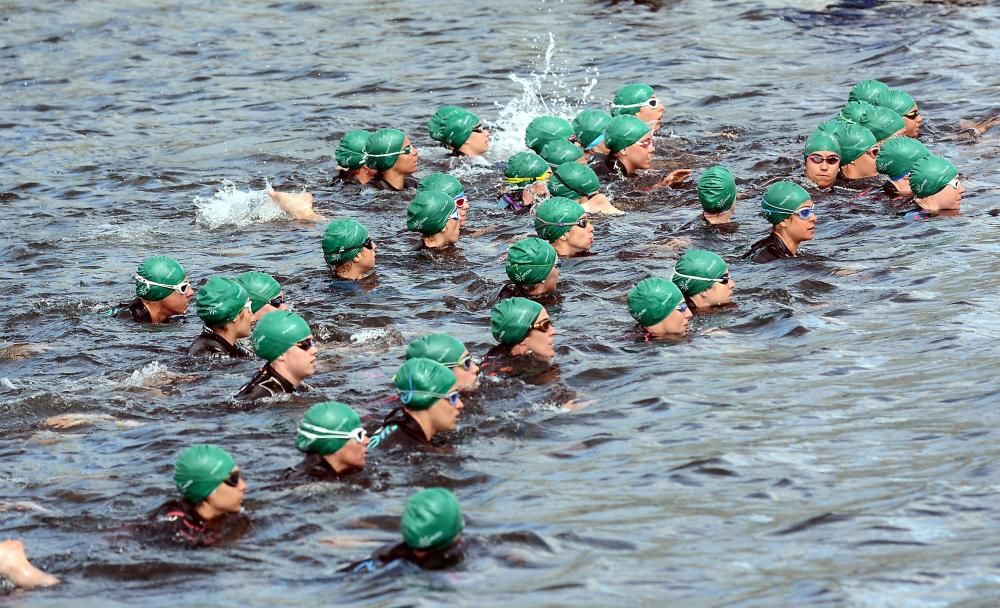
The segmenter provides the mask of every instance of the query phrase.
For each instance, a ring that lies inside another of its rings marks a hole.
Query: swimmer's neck
[[[236,324],[235,322],[231,322],[222,327],[210,327],[209,329],[217,336],[226,342],[231,347],[235,344],[237,339],[246,336],[237,335]]]
[[[142,303],[149,313],[151,322],[155,324],[163,323],[167,322],[172,315],[171,315],[164,305],[162,301],[149,301],[144,299],[140,299]]]
[[[797,249],[800,243],[791,239],[784,231],[774,230],[773,233],[780,239],[787,249],[793,256],[797,256]]]
[[[703,211],[702,215],[706,222],[713,225],[729,224],[733,213],[733,208],[730,209],[719,213],[711,213]]]
[[[369,272],[362,269],[352,261],[338,265],[334,269],[334,275],[340,279],[356,281],[364,277]]]
[[[355,466],[344,463],[341,456],[341,450],[338,451],[331,454],[323,455],[322,457],[336,474],[341,474],[355,468]]]
[[[287,381],[294,387],[298,387],[308,375],[301,377],[292,373],[287,365],[279,358],[270,363],[271,369]],[[291,348],[298,348],[296,345]]]
[[[382,179],[396,191],[401,191],[405,185],[405,178],[407,174],[405,174],[391,167],[383,172],[381,175]]]
[[[456,242],[456,240],[450,240],[444,231],[432,235],[422,237],[423,246],[429,249],[443,249],[450,246]]]
[[[436,430],[430,418],[429,410],[424,410],[416,411],[404,408],[406,412],[419,426],[427,442],[430,442],[436,434]]]
[[[841,167],[841,174],[844,180],[854,180],[867,178],[876,176],[878,174],[876,170],[866,172],[859,168],[856,163],[851,163],[851,164]]]

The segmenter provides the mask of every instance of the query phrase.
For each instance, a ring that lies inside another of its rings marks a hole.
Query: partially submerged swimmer
[[[842,122],[833,134],[837,139],[841,149],[839,177],[845,181],[859,180],[877,176],[876,161],[879,150],[877,141],[870,130],[859,125]]]
[[[436,361],[452,371],[455,375],[457,383],[457,391],[466,393],[475,391],[479,385],[480,359],[471,355],[463,343],[450,335],[441,333],[436,333],[424,336],[415,340],[410,343],[405,354],[405,359],[425,358]]]
[[[762,199],[762,214],[772,225],[772,231],[767,237],[753,244],[747,256],[755,263],[765,263],[778,259],[795,257],[802,242],[813,239],[816,221],[813,203],[808,192],[796,184],[786,181],[780,181],[771,185],[766,191]]]
[[[383,421],[381,428],[373,434],[369,448],[384,451],[397,446],[407,450],[429,445],[437,434],[454,431],[457,427],[457,421],[463,405],[456,375],[442,364],[427,358],[414,358],[406,361],[393,377],[392,384],[403,405],[392,410]]]
[[[322,245],[325,261],[336,278],[346,280],[359,280],[369,275],[375,267],[376,245],[365,226],[352,219],[339,219],[331,222],[325,230]]]
[[[650,85],[642,83],[635,83],[622,86],[617,92],[611,107],[611,116],[631,115],[646,123],[656,133],[662,126],[662,119],[665,108],[656,95],[654,90]]]
[[[370,441],[357,413],[348,405],[334,401],[315,404],[309,408],[299,423],[295,440],[295,448],[306,455],[304,459],[297,467],[287,469],[282,475],[282,479],[334,481],[344,481],[350,476],[361,471],[365,465],[367,449]]]
[[[400,191],[417,187],[418,181],[411,176],[417,171],[418,155],[417,151],[403,131],[396,129],[382,129],[370,135],[366,143],[365,160],[366,166],[378,172],[368,185],[379,190]]]
[[[651,277],[637,283],[627,294],[627,305],[630,314],[643,329],[647,337],[673,337],[682,336],[686,333],[689,320],[692,316],[692,312],[684,301],[682,293],[672,281],[658,277]]]
[[[532,120],[527,127],[525,133],[525,145],[537,154],[541,154],[542,148],[551,141],[559,139],[576,144],[576,139],[572,124],[567,120],[558,116],[544,115]]]
[[[926,219],[940,215],[955,215],[960,209],[961,199],[965,189],[958,178],[958,171],[951,162],[938,156],[930,155],[915,162],[910,171],[910,186],[914,195],[914,201],[919,208],[906,214],[907,219],[915,220]]]
[[[565,163],[578,163],[582,165],[587,164],[582,150],[579,146],[566,140],[557,139],[549,142],[542,148],[539,154],[549,165],[552,170]]]
[[[451,105],[445,105],[438,109],[428,122],[428,130],[431,138],[448,148],[454,156],[481,156],[487,152],[489,145],[489,132],[477,115],[460,107]]]
[[[562,197],[553,197],[537,207],[534,222],[534,226],[538,236],[549,242],[561,257],[572,257],[589,251],[593,244],[594,225],[585,217],[586,212],[578,202]]]
[[[673,283],[679,288],[692,312],[716,306],[731,304],[735,283],[731,277],[726,263],[721,257],[712,252],[701,250],[689,250],[677,261],[672,278]]]
[[[245,348],[237,344],[237,340],[249,336],[253,322],[252,302],[246,290],[236,281],[221,277],[212,277],[198,292],[196,299],[196,310],[204,325],[202,332],[194,341],[188,351],[189,356],[209,356],[251,359],[254,355]]]
[[[623,211],[613,206],[605,194],[600,192],[600,183],[596,174],[590,167],[574,162],[559,165],[554,171],[548,183],[549,190],[552,196],[573,199],[580,204],[587,213],[600,213],[608,215],[624,215]]]
[[[315,373],[317,350],[310,327],[302,317],[290,311],[278,310],[267,314],[258,322],[252,333],[251,341],[255,354],[267,362],[237,394],[234,398],[249,401],[287,393],[293,393],[308,388],[303,381]]]
[[[737,196],[737,191],[735,181],[728,169],[721,165],[715,165],[705,170],[699,179],[697,186],[697,195],[703,210],[702,217],[707,224],[714,225],[730,224],[734,211],[734,206]]]
[[[918,106],[912,96],[900,89],[888,89],[876,94],[871,102],[875,105],[887,108],[897,113],[904,121],[905,128],[903,135],[913,138],[919,137],[923,119]]]
[[[255,323],[266,314],[275,310],[287,310],[288,306],[285,302],[283,290],[279,282],[270,275],[259,271],[250,271],[239,274],[235,279],[247,292],[250,298],[253,317],[252,322]]]
[[[825,190],[833,187],[837,179],[841,165],[841,148],[838,139],[831,133],[818,129],[810,135],[803,148],[804,164],[804,173],[807,179],[821,189]]]
[[[543,158],[532,152],[519,152],[509,159],[504,170],[503,189],[497,203],[499,208],[509,208],[516,214],[528,213],[532,206],[545,201],[549,196],[547,182],[552,174],[551,169]]]
[[[487,354],[487,359],[495,358],[504,355],[512,357],[532,357],[538,359],[547,360],[555,355],[553,340],[556,331],[551,322],[548,313],[542,305],[532,300],[520,297],[503,299],[493,307],[491,313],[491,334],[500,343]]]
[[[452,197],[460,213],[459,228],[465,227],[469,208],[469,204],[468,197],[462,184],[458,179],[447,173],[431,173],[422,178],[418,187],[418,192],[422,192],[426,190],[431,190],[443,192]]]
[[[881,174],[885,175],[890,179],[883,186],[884,191],[891,196],[909,196],[913,194],[910,185],[910,172],[914,163],[922,158],[930,155],[930,151],[918,140],[908,137],[898,137],[885,142],[881,147],[876,162],[877,171]]]
[[[460,237],[460,224],[461,214],[455,201],[451,196],[439,191],[425,190],[417,194],[408,206],[406,224],[408,229],[421,234],[422,246],[428,249],[441,249],[449,247],[457,243]]]
[[[134,321],[153,324],[166,323],[173,317],[182,315],[186,312],[191,299],[195,296],[195,292],[187,278],[183,268],[175,259],[165,256],[154,256],[143,261],[134,276],[136,297],[125,310]]]
[[[556,292],[560,272],[558,254],[549,242],[536,237],[529,237],[516,242],[509,249],[504,269],[512,282],[501,289],[498,300],[516,296],[534,299]]]
[[[357,129],[346,132],[340,141],[335,152],[335,157],[338,167],[338,174],[336,179],[344,183],[352,183],[360,185],[366,185],[374,178],[377,172],[376,170],[366,166],[366,146],[371,132]]]
[[[605,131],[612,118],[611,114],[601,110],[587,109],[577,114],[571,123],[578,143],[582,147],[588,164],[600,157],[606,157],[609,151],[605,142]]]

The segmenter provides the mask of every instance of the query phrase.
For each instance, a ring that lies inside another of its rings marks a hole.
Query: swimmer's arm
[[[294,219],[312,221],[319,221],[327,219],[324,216],[315,212],[313,206],[313,196],[310,192],[294,193],[287,193],[274,191],[273,189],[268,189],[267,192],[270,198],[288,215]]]

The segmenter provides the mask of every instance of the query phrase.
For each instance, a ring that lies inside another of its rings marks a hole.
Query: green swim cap
[[[928,155],[914,163],[910,171],[910,187],[917,198],[924,198],[936,194],[945,188],[958,174],[957,170],[953,164],[946,159],[933,155]]]
[[[478,116],[460,107],[451,105],[445,105],[438,109],[428,122],[428,128],[431,138],[448,146],[457,149],[466,143],[475,127],[481,123]]]
[[[138,268],[135,276],[136,296],[149,301],[156,301],[163,300],[175,291],[169,288],[150,284],[149,282],[165,285],[177,285],[184,280],[185,272],[181,265],[172,258],[164,256],[153,256],[143,261]]]
[[[677,261],[672,278],[673,282],[685,296],[692,297],[713,287],[716,282],[712,279],[719,279],[725,274],[727,269],[725,261],[715,253],[703,250],[689,250]]]
[[[223,449],[213,445],[206,445],[202,444],[189,447],[182,452],[175,463],[174,474],[174,481],[178,490],[187,501],[197,504],[203,501],[224,481],[229,478],[236,464],[233,458]]]
[[[889,86],[879,80],[861,80],[851,90],[849,94],[849,102],[858,101],[864,101],[870,103],[874,103],[875,98],[882,92],[889,90]]]
[[[840,144],[836,137],[833,133],[822,130],[818,128],[809,137],[804,145],[803,154],[804,158],[814,153],[826,151],[835,153],[839,156],[841,152]]]
[[[915,100],[906,92],[900,89],[889,89],[877,94],[872,102],[878,106],[887,108],[902,116],[913,110],[916,106]]]
[[[288,310],[277,310],[268,313],[259,320],[252,334],[251,343],[255,353],[270,363],[282,355],[289,349],[312,334],[311,330],[305,320],[300,316]]]
[[[266,304],[280,293],[282,289],[280,284],[270,275],[266,273],[257,271],[249,271],[238,275],[235,279],[246,291],[250,298],[252,307],[252,312],[256,313]]]
[[[773,225],[778,224],[790,216],[804,203],[810,199],[809,193],[799,185],[788,181],[778,181],[767,188],[762,199],[762,215]]]
[[[557,260],[557,253],[550,243],[542,239],[534,237],[529,237],[516,242],[509,248],[505,267],[508,277],[515,283],[519,285],[531,286],[541,283],[546,280]]]
[[[436,191],[445,193],[453,199],[464,193],[464,187],[458,179],[447,173],[431,173],[422,178],[418,185],[417,192],[430,191]]]
[[[550,242],[554,241],[569,232],[577,222],[585,213],[582,205],[571,199],[560,197],[552,197],[537,207],[534,224],[538,236]]]
[[[601,110],[589,109],[580,112],[571,123],[578,142],[583,146],[584,150],[590,150],[604,141],[604,134],[606,129],[612,118],[610,114]]]
[[[324,257],[327,263],[334,266],[353,261],[361,251],[362,247],[369,237],[369,233],[366,227],[353,219],[339,219],[331,222],[325,230],[322,242]]]
[[[905,124],[901,116],[887,108],[876,106],[863,102],[851,102],[844,107],[840,118],[869,129],[875,137],[876,141],[880,142],[887,139],[904,128]]]
[[[731,208],[735,202],[737,194],[735,181],[728,169],[721,165],[716,165],[704,170],[697,184],[697,193],[699,201],[706,212],[711,213],[721,213]]]
[[[434,235],[444,230],[451,214],[455,212],[457,206],[453,198],[442,192],[436,191],[424,191],[417,194],[407,208],[407,229],[418,232],[426,236]]]
[[[365,147],[366,158],[365,162],[367,166],[378,171],[384,171],[392,167],[398,159],[406,136],[402,130],[388,128],[379,130],[370,135]]]
[[[526,129],[525,140],[527,146],[538,154],[547,142],[557,139],[567,139],[574,135],[573,127],[569,121],[560,117],[548,115],[543,115],[532,120]]]
[[[613,102],[611,106],[611,113],[614,116],[625,115],[633,115],[639,112],[649,99],[655,95],[654,89],[649,85],[641,83],[633,83],[621,87],[616,94]]]
[[[407,359],[392,378],[393,385],[405,407],[414,411],[426,410],[432,406],[439,400],[445,397],[455,384],[457,380],[452,370],[438,362],[427,358]]]
[[[616,153],[639,141],[653,130],[648,124],[634,116],[625,114],[613,117],[605,132],[605,142],[612,153]]]
[[[462,356],[466,351],[466,347],[462,342],[447,334],[436,333],[427,335],[417,339],[410,343],[405,354],[405,359],[426,358],[437,362],[447,367],[453,367],[459,363]]]
[[[315,453],[323,456],[335,453],[346,444],[350,437],[344,436],[362,425],[357,413],[349,406],[341,402],[331,401],[316,404],[309,408],[299,424],[294,446],[300,451],[307,453]]]
[[[646,327],[652,326],[662,321],[674,311],[683,299],[682,293],[673,282],[659,277],[650,277],[636,284],[627,294],[627,303],[630,314],[641,326]]]
[[[547,142],[539,154],[553,169],[565,163],[575,162],[579,159],[583,157],[583,150],[578,146],[566,140],[558,139]]]
[[[365,150],[370,133],[364,130],[356,129],[347,132],[341,139],[335,152],[335,158],[338,166],[348,169],[358,169],[365,166],[366,157]]]
[[[839,145],[839,139],[845,127],[848,123],[839,119],[831,119],[821,123],[817,126],[817,130],[832,135],[838,139],[838,147]]]
[[[868,114],[874,111],[875,107],[874,105],[864,101],[852,101],[845,105],[838,116],[838,119],[849,123],[858,124],[863,126],[867,119]]]
[[[600,188],[600,182],[594,170],[583,164],[574,162],[561,165],[556,168],[547,188],[552,196],[573,199],[577,199],[584,196],[590,196],[597,193]]]
[[[208,327],[221,327],[237,318],[249,298],[247,291],[237,282],[231,279],[220,277],[212,277],[203,287],[198,290],[196,297],[196,309],[198,315]]]
[[[877,144],[875,137],[869,129],[856,124],[844,123],[840,130],[836,135],[841,149],[841,166],[849,165],[859,158],[871,148]]]
[[[911,168],[916,161],[931,154],[926,146],[916,139],[905,137],[897,137],[889,140],[882,144],[879,154],[876,160],[876,168],[879,173],[887,175],[892,179],[899,179],[909,173]]]
[[[431,488],[420,491],[408,500],[401,521],[401,531],[405,544],[413,550],[438,551],[449,548],[458,539],[464,528],[464,522],[459,504],[452,492],[443,488]]]
[[[503,345],[512,346],[521,342],[529,333],[533,324],[543,310],[543,306],[535,301],[521,297],[514,297],[501,300],[491,309],[491,331],[494,338]]]
[[[522,190],[536,181],[547,180],[551,174],[551,170],[547,162],[540,156],[532,152],[518,152],[508,160],[504,172],[504,183],[512,190]]]

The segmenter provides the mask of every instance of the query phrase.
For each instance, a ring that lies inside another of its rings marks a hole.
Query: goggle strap
[[[723,279],[719,278],[711,278],[689,275],[684,274],[674,270],[673,273],[674,276],[678,276],[687,279],[705,281],[719,282]]]
[[[353,439],[356,432],[351,432],[331,431],[303,423],[301,423],[297,433],[310,440],[329,439]],[[302,430],[307,426],[317,432],[313,432]]]
[[[187,281],[174,285],[168,285],[156,282],[148,279],[137,273],[134,276],[134,280],[138,281],[148,286],[155,286],[175,290],[185,283]]]
[[[614,109],[619,108],[617,109],[636,108],[646,106],[652,97],[644,101],[636,103],[628,104],[618,104],[612,103],[610,108]]]

